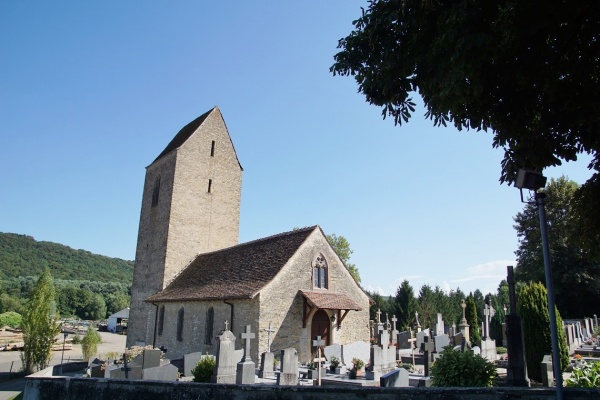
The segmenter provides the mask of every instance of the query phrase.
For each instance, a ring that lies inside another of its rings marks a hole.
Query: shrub
[[[487,387],[492,386],[493,379],[496,375],[496,369],[493,363],[490,362],[479,355],[475,355],[469,351],[464,352],[454,351],[449,345],[441,352],[442,356],[434,363],[431,369],[432,386],[445,387]]]
[[[567,381],[567,387],[578,387],[591,388],[600,387],[600,362],[590,363],[582,362],[575,367],[572,372],[571,377]]]
[[[191,370],[192,375],[194,376],[194,382],[201,382],[208,383],[210,382],[213,371],[216,366],[216,361],[214,358],[207,355],[207,356],[201,358],[198,362],[194,369]]]
[[[362,360],[357,358],[353,358],[352,360],[353,368],[354,370],[359,371],[363,368],[364,364],[364,360],[363,362]]]
[[[545,354],[552,354],[552,349],[549,322],[549,315],[547,303],[547,292],[545,287],[540,283],[529,283],[521,288],[518,298],[517,305],[517,311],[522,320],[527,369],[529,377],[538,382],[542,382],[541,370],[540,365]],[[566,346],[565,333],[560,327],[562,326],[562,320],[557,309],[556,311],[556,317],[558,329],[558,336],[561,370],[565,371],[569,363],[568,351]]]
[[[87,360],[97,354],[97,346],[101,341],[101,337],[95,329],[90,327],[81,342],[82,351],[84,360]]]
[[[0,328],[1,328],[6,325],[13,328],[18,327],[20,327],[22,322],[22,318],[21,314],[18,313],[13,311],[9,311],[1,314],[0,315]]]
[[[73,336],[71,340],[72,342],[72,344],[81,344],[82,339],[81,338],[78,334],[77,334]]]
[[[496,348],[496,350],[497,354],[502,355],[507,353],[507,348],[505,347],[500,346]]]

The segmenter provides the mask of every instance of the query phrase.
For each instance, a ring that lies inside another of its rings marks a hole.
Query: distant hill
[[[106,282],[117,282],[131,284],[132,280],[134,262],[94,254],[88,251],[75,249],[56,243],[41,241],[37,241],[31,236],[9,233],[0,233],[0,279],[15,278],[21,276],[39,276],[45,266],[48,266],[54,279],[73,280],[84,280]]]

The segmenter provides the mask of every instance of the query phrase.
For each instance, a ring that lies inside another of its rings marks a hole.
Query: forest
[[[49,267],[56,289],[56,304],[61,317],[73,317],[83,319],[104,319],[109,315],[124,308],[129,305],[134,262],[130,261],[93,254],[84,250],[76,250],[60,244],[36,240],[31,236],[9,233],[0,233],[0,314],[11,312],[22,313],[35,283],[45,267]]]

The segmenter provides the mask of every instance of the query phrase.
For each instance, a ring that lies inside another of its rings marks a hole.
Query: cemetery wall
[[[198,352],[216,355],[217,341],[216,336],[221,334],[225,327],[225,321],[229,321],[229,328],[236,336],[236,348],[243,348],[243,342],[238,335],[243,332],[247,324],[251,325],[254,330],[258,324],[258,297],[251,300],[231,300],[227,302],[233,304],[233,327],[231,323],[231,309],[230,305],[222,301],[169,302],[163,303],[165,307],[165,318],[162,335],[157,335],[156,347],[164,346],[168,350],[165,356],[170,359],[180,359],[186,354]],[[214,313],[213,329],[210,343],[206,343],[207,312],[210,307],[213,307]],[[183,307],[184,311],[184,320],[182,336],[182,341],[177,340],[177,322],[178,310]],[[251,357],[256,362],[258,358],[258,347],[255,339],[251,343]]]
[[[261,352],[267,348],[267,335],[264,331],[270,323],[277,330],[272,338],[271,351],[276,351],[286,348],[297,348],[300,362],[307,362],[310,358],[311,322],[309,320],[303,329],[303,306],[304,300],[299,290],[313,291],[313,262],[319,254],[323,254],[327,262],[328,272],[328,291],[343,293],[362,306],[362,311],[350,311],[344,320],[341,328],[333,327],[330,343],[346,344],[357,341],[369,341],[368,325],[369,313],[369,301],[367,296],[356,283],[319,230],[310,235],[300,249],[288,262],[275,279],[260,292],[260,333],[259,337]],[[327,314],[331,317],[338,313],[333,311]]]
[[[107,399],[134,400],[144,399],[149,400],[169,398],[175,400],[212,399],[255,400],[259,399],[270,400],[332,399],[341,400],[394,400],[400,398],[407,398],[413,400],[445,400],[449,399],[476,400],[549,400],[557,398],[554,389],[544,388],[535,389],[525,388],[399,388],[323,387],[307,386],[287,387],[256,385],[231,385],[176,382],[139,381],[60,377],[56,378],[46,377],[27,377],[23,400],[86,400]],[[583,389],[565,388],[564,393],[564,400],[592,400],[600,397],[600,389]]]

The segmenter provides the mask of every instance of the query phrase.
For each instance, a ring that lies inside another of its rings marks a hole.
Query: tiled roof
[[[331,292],[301,291],[303,295],[312,306],[315,306],[320,309],[343,310],[352,310],[359,311],[363,309],[354,301],[344,294]]]
[[[320,229],[317,225],[249,242],[218,251],[201,254],[187,267],[162,291],[145,300],[149,302],[170,301],[184,301],[222,299],[249,299],[254,297],[265,285],[271,281],[315,229]]]

